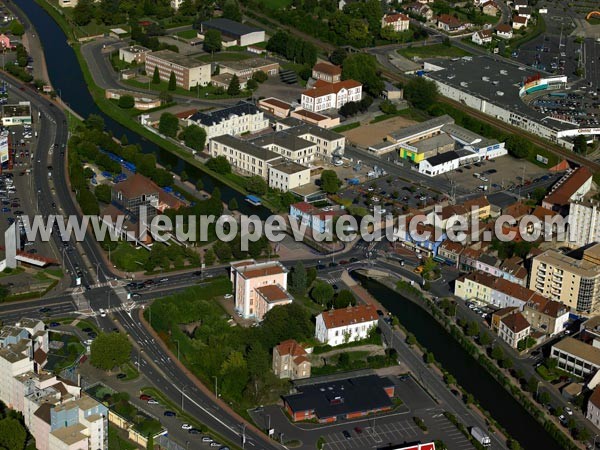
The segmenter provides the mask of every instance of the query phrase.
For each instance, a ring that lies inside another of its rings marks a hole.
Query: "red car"
[[[148,395],[144,394],[143,394],[139,396],[140,400],[147,401],[151,399],[152,397]]]
[[[362,430],[363,432],[362,428],[357,426],[357,427],[354,428],[354,431],[358,434],[362,434]]]

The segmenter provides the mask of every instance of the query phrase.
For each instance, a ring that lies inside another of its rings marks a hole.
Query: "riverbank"
[[[584,448],[582,444],[574,442],[561,431],[557,426],[554,418],[547,418],[544,411],[535,404],[530,394],[523,392],[521,388],[513,382],[506,373],[506,369],[499,369],[493,360],[464,334],[462,330],[425,294],[418,289],[407,284],[399,290],[396,282],[389,279],[379,279],[367,278],[369,284],[374,283],[396,293],[416,306],[432,319],[443,329],[446,334],[451,336],[455,344],[461,347],[463,353],[468,354],[476,365],[485,372],[510,395],[513,400],[519,404],[523,411],[541,427],[551,440],[561,447],[551,447],[571,449]],[[390,304],[387,293],[385,299],[380,299],[381,303],[386,307],[402,322],[401,318],[394,309],[398,309],[396,304]],[[529,439],[528,435],[522,436],[520,429],[515,432],[509,432],[526,448],[534,448],[522,439]],[[450,367],[446,347],[443,352],[433,351],[446,361],[441,365]],[[498,418],[499,412],[495,411],[493,420],[497,423],[507,421],[511,414]],[[472,392],[475,386],[481,391],[482,382],[465,389],[465,392]],[[377,298],[372,291],[378,290],[376,286],[366,286],[369,293]],[[475,392],[475,398],[481,399],[481,392]],[[490,407],[483,407],[480,402],[481,407],[484,411]],[[423,346],[429,350],[431,344]],[[460,378],[458,373],[454,373],[457,379]],[[463,366],[471,365],[463,361]],[[418,334],[413,328],[413,334]],[[427,337],[431,342],[431,336]],[[403,326],[408,331],[412,331]],[[456,367],[451,372],[456,371]],[[548,446],[543,448],[552,448]],[[489,392],[485,393],[489,396]]]
[[[75,54],[89,92],[98,108],[105,114],[127,129],[139,135],[144,139],[152,143],[212,178],[243,195],[249,194],[244,186],[225,176],[209,169],[192,155],[173,143],[151,132],[135,120],[126,112],[105,98],[104,90],[96,84],[81,51],[81,43],[67,39]],[[46,0],[34,0],[52,18],[61,29],[66,37],[72,35],[70,27],[65,18],[61,15]],[[263,198],[262,205],[273,213],[277,211],[276,206],[267,199]]]

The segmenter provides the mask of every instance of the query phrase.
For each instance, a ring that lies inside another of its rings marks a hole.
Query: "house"
[[[378,317],[375,307],[371,305],[361,305],[357,306],[349,306],[346,308],[324,311],[316,317],[315,336],[318,341],[331,346],[335,346],[346,343],[366,339],[372,330],[377,327]]]
[[[403,99],[403,89],[398,87],[395,85],[387,81],[384,81],[384,88],[381,94],[382,98],[392,101],[397,101]]]
[[[498,332],[499,337],[512,347],[517,349],[518,342],[530,335],[531,328],[529,323],[520,312],[516,312],[516,313],[508,315],[501,320]]]
[[[594,390],[587,403],[586,418],[596,426],[596,427],[600,427],[600,387],[597,386]]]
[[[440,246],[445,241],[447,237],[446,233],[430,224],[421,222],[416,224],[415,230],[404,229],[400,228],[398,231],[398,240],[408,247],[419,253],[423,253],[423,256],[428,257],[436,257]],[[410,224],[413,219],[410,215],[406,219],[406,224]]]
[[[565,213],[569,206],[569,202],[581,201],[585,195],[589,192],[592,186],[592,173],[586,166],[581,166],[574,170],[571,170],[565,175],[553,186],[551,192],[542,200],[542,207],[560,212]]]
[[[284,118],[288,117],[292,108],[291,104],[278,99],[273,97],[267,97],[269,98],[260,99],[257,104],[259,108],[279,118]]]
[[[311,374],[311,364],[307,356],[308,355],[305,349],[293,339],[282,342],[273,349],[273,356],[272,369],[275,375],[280,379],[287,378],[294,380],[298,379],[309,378]]]
[[[442,14],[437,17],[437,28],[442,30],[448,33],[455,33],[463,31],[467,29],[467,25],[457,18],[451,15],[447,14]]]
[[[473,32],[472,39],[470,40],[478,45],[484,45],[492,42],[492,30],[488,29],[484,29],[486,30],[480,30],[474,33]]]
[[[322,80],[318,80],[312,89],[308,89],[301,94],[301,105],[303,109],[313,112],[318,112],[330,109],[338,109],[349,102],[359,102],[362,98],[362,84],[353,80],[346,80],[334,83],[328,83]]]
[[[335,211],[320,209],[306,202],[300,202],[290,205],[289,218],[297,221],[299,225],[303,224],[315,232],[322,234],[333,231],[333,219],[336,215]]]
[[[518,11],[518,16],[528,18],[526,19],[531,19],[532,13],[532,9],[528,6],[526,7],[520,8]]]
[[[436,259],[447,264],[452,266],[458,268],[459,264],[460,256],[465,248],[460,242],[456,242],[451,240],[446,240],[440,245]]]
[[[561,302],[551,300],[541,296],[534,296],[526,303],[523,310],[523,314],[533,328],[542,331],[550,336],[556,335],[564,330],[569,318],[569,308]]]
[[[322,80],[329,83],[336,83],[341,81],[342,69],[338,66],[325,62],[317,62],[312,69],[312,77],[316,80]]]
[[[498,6],[494,1],[490,0],[482,4],[481,7],[482,12],[484,15],[495,16],[497,15],[499,11],[499,7]]]
[[[512,39],[513,35],[513,31],[511,26],[507,24],[501,24],[496,27],[496,33],[497,37],[504,39]]]
[[[528,7],[528,1],[526,0],[514,0],[513,3],[513,9],[517,10],[518,11],[523,8]]]
[[[494,332],[498,333],[501,324],[501,320],[509,315],[514,313],[519,312],[519,308],[514,306],[502,308],[492,313],[491,322],[491,328]]]
[[[163,212],[168,209],[178,209],[185,204],[175,197],[167,193],[151,180],[143,175],[136,173],[125,180],[112,185],[111,194],[111,200],[113,204],[118,205],[121,209],[133,213],[135,217],[139,217],[141,212],[141,207],[146,207],[146,211],[147,217],[151,218],[159,212]]]
[[[513,29],[517,30],[522,28],[527,27],[528,22],[528,18],[518,15],[517,16],[513,16],[512,23],[512,25]]]
[[[381,28],[391,27],[395,32],[401,32],[409,30],[409,24],[410,22],[409,17],[404,14],[400,13],[396,13],[392,14],[384,14],[381,20]]]
[[[287,291],[287,269],[277,261],[262,262],[258,264],[254,259],[230,263],[230,278],[233,286],[235,311],[242,317],[246,319],[253,319],[259,322],[263,320],[266,313],[274,307],[288,304],[292,302],[293,298]]]
[[[226,46],[234,45],[243,46],[247,46],[261,43],[265,41],[265,31],[260,29],[256,28],[225,18],[215,18],[201,23],[201,28],[199,32],[199,37],[204,35],[207,30],[212,29],[220,31]]]
[[[425,4],[417,2],[410,5],[406,8],[407,12],[423,18],[428,22],[432,20],[434,15],[432,8]]]

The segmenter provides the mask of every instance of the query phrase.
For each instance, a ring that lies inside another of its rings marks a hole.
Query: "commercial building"
[[[308,354],[304,348],[294,340],[290,339],[285,341],[274,347],[273,352],[272,370],[279,379],[288,378],[292,380],[310,378],[311,372],[311,364],[308,358]]]
[[[359,102],[362,98],[362,84],[353,80],[347,80],[334,83],[328,83],[322,80],[318,80],[311,89],[304,91],[301,95],[301,105],[303,109],[313,112],[318,112],[330,109],[338,109],[349,102]]]
[[[130,64],[143,64],[146,58],[146,54],[150,53],[152,51],[145,47],[138,45],[130,45],[132,46],[121,47],[119,50],[119,59]]]
[[[273,189],[277,189],[283,192],[287,192],[310,183],[311,170],[307,167],[289,160],[283,160],[269,165],[268,182],[269,186]]]
[[[231,263],[230,270],[230,278],[233,286],[235,311],[242,317],[246,319],[253,319],[259,322],[263,320],[266,313],[274,307],[291,303],[293,298],[287,291],[287,269],[280,263],[276,261],[258,263],[253,259]]]
[[[393,405],[391,399],[394,395],[394,384],[391,380],[373,375],[350,378],[346,377],[342,379],[311,384],[300,382],[294,383],[297,392],[283,397],[284,406],[294,422],[315,419],[321,423],[331,423],[341,419],[353,419],[366,416],[375,413],[390,410]]]
[[[593,181],[593,174],[588,168],[583,166],[573,170],[569,170],[552,188],[548,195],[543,199],[542,204],[544,208],[563,213],[568,209],[570,202],[582,200],[585,195],[590,191]]]
[[[316,317],[315,336],[318,341],[331,346],[335,346],[350,342],[362,340],[367,338],[372,330],[377,327],[378,317],[375,307],[371,305],[361,305],[353,307],[349,306],[346,308],[330,310],[323,312]]]
[[[498,330],[498,336],[513,348],[517,348],[518,342],[530,335],[531,326],[520,312],[515,312],[514,314],[510,314],[500,320],[500,326]]]
[[[329,83],[336,83],[341,81],[342,69],[338,66],[325,62],[318,62],[313,66],[312,73],[312,77],[316,80],[322,80]]]
[[[205,86],[209,84],[211,80],[211,63],[203,63],[193,58],[179,54],[170,50],[161,50],[156,52],[146,53],[145,70],[148,76],[152,76],[156,67],[158,67],[159,76],[162,81],[168,82],[172,73],[175,74],[177,86],[187,90],[199,86]]]
[[[318,208],[306,202],[300,202],[290,205],[289,214],[290,220],[296,220],[301,225],[305,225],[310,229],[320,234],[325,234],[325,233],[333,230],[332,226],[333,220],[336,214],[333,210],[328,209],[326,210]]]
[[[2,126],[8,126],[30,124],[32,123],[31,106],[29,101],[23,101],[16,104],[10,104],[2,105]]]
[[[220,87],[226,90],[230,85],[232,81],[234,76],[230,73],[219,73],[221,74],[211,76],[211,84],[216,87]],[[247,88],[248,77],[238,77],[239,87],[243,90]]]
[[[207,30],[212,29],[219,31],[227,44],[226,46],[232,45],[243,46],[247,46],[261,43],[265,41],[265,31],[225,18],[215,18],[201,23],[201,27],[200,34],[203,35]]]
[[[217,136],[228,135],[235,136],[248,133],[252,134],[263,130],[269,127],[269,120],[264,117],[264,113],[252,103],[244,102],[239,102],[238,104],[222,109],[211,111],[199,111],[188,117],[187,120],[188,125],[197,125],[205,130],[208,141]]]
[[[269,76],[277,75],[280,67],[278,62],[264,58],[251,58],[246,60],[234,61],[223,61],[219,62],[220,74],[227,74],[236,75],[241,79],[249,79],[254,73],[262,71]]]
[[[566,337],[551,347],[550,357],[557,359],[557,367],[568,372],[581,377],[584,377],[597,371],[600,366],[600,348],[591,345],[571,337]]]
[[[523,98],[531,94],[533,89],[542,90],[550,90],[565,89],[567,76],[559,76],[542,78],[532,69],[510,65],[491,56],[467,56],[462,58],[428,60],[424,62],[422,75],[436,83],[440,94],[530,133],[541,136],[570,149],[573,144],[561,138],[581,131],[577,125],[557,120],[548,115],[535,110],[523,102]],[[511,34],[513,29],[507,25]]]
[[[409,17],[404,14],[398,13],[392,14],[384,14],[381,20],[381,28],[391,27],[395,32],[402,32],[408,30],[410,21]]]
[[[530,274],[529,288],[536,291],[549,298],[559,301],[581,313],[592,313],[597,312],[600,300],[600,244],[596,244],[584,250],[581,259],[552,250],[548,250],[533,258]]]

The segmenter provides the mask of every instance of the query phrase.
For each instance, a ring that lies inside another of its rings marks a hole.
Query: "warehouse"
[[[201,29],[200,33],[203,35],[207,30],[212,29],[220,31],[223,38],[227,39],[235,45],[242,46],[247,46],[261,43],[265,41],[265,31],[228,19],[220,18],[209,20],[201,23]]]

